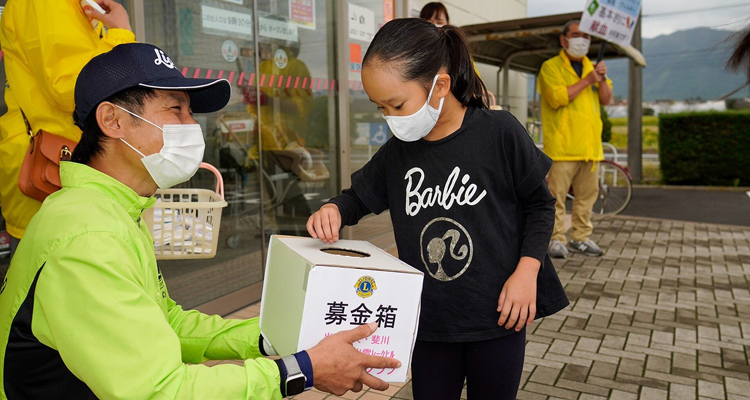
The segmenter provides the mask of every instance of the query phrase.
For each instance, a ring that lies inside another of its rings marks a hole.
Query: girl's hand
[[[499,298],[497,311],[501,313],[500,317],[498,321],[498,325],[503,326],[507,329],[511,329],[515,327],[515,331],[520,331],[525,325],[529,325],[534,321],[536,310],[537,276],[540,266],[540,261],[530,257],[522,257],[515,271],[506,282],[502,290]]]
[[[317,238],[326,243],[335,243],[339,238],[339,231],[341,227],[341,215],[337,205],[329,203],[324,205],[317,211],[310,216],[307,223],[307,229],[312,238]]]

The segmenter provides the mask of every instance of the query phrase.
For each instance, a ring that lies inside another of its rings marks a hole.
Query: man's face
[[[196,124],[195,120],[192,116],[192,111],[190,107],[190,99],[186,92],[178,91],[156,90],[156,96],[146,100],[140,116],[160,127],[169,124]],[[163,136],[161,130],[139,119],[130,119],[127,141],[146,156],[160,152],[163,146]]]
[[[572,24],[569,28],[568,32],[563,36],[562,34],[560,41],[563,48],[567,50],[569,49],[569,43],[568,39],[571,38],[582,37],[590,40],[590,35],[581,31],[578,24]]]

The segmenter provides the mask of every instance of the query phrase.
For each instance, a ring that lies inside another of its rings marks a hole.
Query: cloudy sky
[[[643,15],[642,34],[643,38],[652,38],[664,34],[669,34],[675,31],[699,27],[709,27],[726,30],[737,30],[750,24],[750,0],[642,0],[642,11]],[[528,16],[532,17],[570,12],[582,11],[587,2],[586,0],[528,0]]]

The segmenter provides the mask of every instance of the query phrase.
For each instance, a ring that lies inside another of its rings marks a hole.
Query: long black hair
[[[748,82],[750,82],[750,25],[745,30],[737,33],[732,36],[736,39],[736,46],[734,51],[728,62],[728,69],[744,72],[747,74]],[[745,66],[748,70],[741,71]]]
[[[387,66],[401,73],[405,81],[419,81],[429,90],[435,76],[441,68],[446,68],[451,79],[451,92],[462,105],[488,109],[486,98],[486,87],[475,70],[466,36],[459,28],[449,25],[438,27],[427,21],[415,18],[395,19],[385,24],[374,37],[364,57],[363,67],[374,63]]]

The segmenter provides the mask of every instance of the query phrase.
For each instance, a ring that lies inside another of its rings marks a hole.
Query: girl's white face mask
[[[429,102],[439,75],[436,75],[426,101],[422,108],[413,114],[406,116],[383,116],[394,135],[399,139],[406,142],[412,142],[423,138],[433,129],[437,122],[444,102],[444,98],[440,98],[439,108],[435,109],[430,106]]]
[[[567,50],[568,54],[576,58],[582,58],[587,55],[589,50],[590,44],[590,39],[582,37],[575,37],[573,38],[567,38],[568,43],[569,45]]]
[[[139,154],[144,165],[159,188],[166,189],[189,180],[197,171],[204,155],[205,144],[201,126],[197,124],[166,124],[161,127],[130,111],[116,105],[117,107],[163,131],[163,146],[160,152],[147,156],[121,138],[124,143]]]

